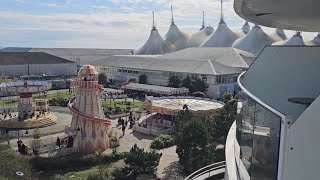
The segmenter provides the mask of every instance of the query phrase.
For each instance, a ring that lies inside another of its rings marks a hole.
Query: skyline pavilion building
[[[311,46],[320,46],[320,33],[318,33],[312,40],[308,41],[305,42],[306,45]]]
[[[242,37],[238,39],[233,43],[232,47],[245,51],[249,52],[257,56],[263,49],[266,45],[270,45],[275,42],[274,41],[267,33],[265,33],[259,25],[255,25],[247,35]]]
[[[293,36],[288,39],[287,40],[273,43],[272,45],[289,46],[305,46],[305,44],[301,35],[301,32],[297,31]]]
[[[169,29],[166,35],[165,36],[165,42],[174,46],[175,48],[175,50],[179,50],[184,49],[188,47],[188,42],[187,44],[188,38],[188,34],[184,32],[181,31],[177,26],[174,21],[172,6],[171,7],[171,24]]]
[[[242,37],[246,35],[250,32],[251,28],[250,30],[250,26],[248,22],[249,21],[245,21],[245,23],[242,27],[240,31],[236,33],[239,37]]]
[[[139,49],[134,53],[137,55],[148,55],[163,54],[168,53],[173,51],[174,47],[163,40],[156,27],[154,17],[154,12],[152,12],[153,18],[153,22],[151,32],[149,37],[145,44]]]
[[[221,13],[220,17],[220,21],[216,30],[200,47],[231,47],[234,41],[240,37],[240,36],[235,33],[231,30],[229,28],[224,20],[223,13],[223,4],[222,0],[221,1],[221,7],[220,11]]]
[[[281,28],[276,28],[273,33],[269,35],[272,39],[274,39],[275,42],[287,40],[288,38],[285,33],[283,29]]]

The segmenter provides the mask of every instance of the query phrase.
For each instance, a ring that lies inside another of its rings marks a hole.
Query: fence
[[[61,157],[69,155],[75,153],[79,152],[79,149],[76,147],[72,147],[68,148],[64,148],[56,150],[50,150],[48,153],[48,157]]]
[[[64,132],[65,128],[66,125],[62,124],[60,125],[54,125],[42,128],[39,128],[41,135],[44,136]],[[0,132],[0,137],[13,138],[17,138],[19,133],[19,137],[32,137],[35,129],[31,129],[27,130],[11,131],[9,131],[8,134],[3,133],[2,135]]]
[[[29,153],[34,149],[38,150],[39,153],[42,153],[49,152],[58,148],[56,144],[57,137],[51,137],[53,138],[37,139],[21,139],[25,145],[26,144],[28,147]],[[66,136],[61,136],[59,137],[61,142],[61,147],[63,147],[67,145],[67,141]],[[15,142],[11,142],[10,145],[13,149],[13,147],[17,147],[17,143]]]

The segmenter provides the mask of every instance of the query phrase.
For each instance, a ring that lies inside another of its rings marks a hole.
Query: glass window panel
[[[255,119],[253,141],[252,161],[251,174],[251,180],[273,180],[277,179],[278,157],[279,151],[280,129],[281,118],[275,114],[258,104],[257,103],[255,113]]]
[[[244,93],[243,103],[241,127],[241,132],[240,139],[239,143],[241,151],[240,152],[240,157],[243,164],[247,170],[250,175],[251,167],[252,150],[253,140],[253,133],[254,119],[254,115],[256,103],[249,97],[245,94]]]

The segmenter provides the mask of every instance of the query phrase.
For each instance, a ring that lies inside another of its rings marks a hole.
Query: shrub
[[[158,150],[166,148],[168,148],[174,145],[174,139],[169,135],[159,135],[158,137],[153,140],[150,146],[151,149],[154,149]]]
[[[87,178],[87,180],[102,180],[101,175],[98,173],[92,173],[94,174],[90,174]]]
[[[34,130],[33,135],[33,139],[40,139],[41,135],[40,129],[38,128]]]
[[[99,162],[96,156],[95,155],[91,155],[83,156],[79,154],[76,154],[62,158],[52,158],[36,157],[31,159],[30,162],[32,164],[33,168],[37,170],[37,171],[56,170],[74,168],[87,167],[91,167],[97,165]],[[127,153],[121,152],[123,153],[116,152],[112,152],[114,153],[104,155],[103,153],[102,157],[103,155],[103,164],[107,164],[118,161],[119,160],[125,158]]]
[[[140,148],[135,144],[125,158],[126,168],[129,173],[128,175],[133,176],[133,179],[136,179],[137,176],[143,174],[153,174],[157,171],[157,167],[159,164],[160,159],[162,155],[161,153],[158,153],[154,151],[146,151],[142,148]]]

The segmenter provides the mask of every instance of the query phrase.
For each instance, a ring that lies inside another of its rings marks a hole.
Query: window
[[[242,107],[238,113],[237,124],[237,139],[239,143],[240,147],[240,158],[241,162],[244,166],[250,176],[250,180],[258,180],[262,179],[267,180],[272,180],[277,179],[278,162],[279,150],[280,134],[281,118],[269,110],[257,103],[251,98],[244,93],[240,93],[239,98],[242,103]]]
[[[227,83],[226,82],[227,78],[224,76],[217,76],[216,79],[217,84]]]
[[[237,80],[238,76],[233,76],[233,82],[237,82]]]

